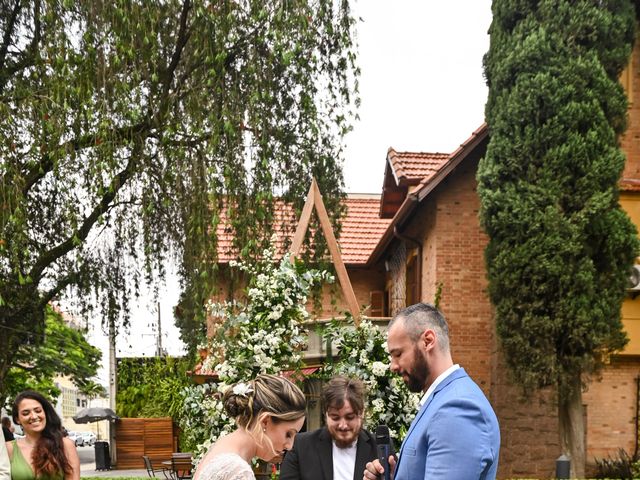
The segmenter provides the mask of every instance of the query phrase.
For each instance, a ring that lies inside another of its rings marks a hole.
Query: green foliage
[[[479,162],[478,187],[481,203],[481,222],[490,239],[485,254],[489,283],[489,295],[495,308],[496,325],[504,357],[517,383],[528,389],[555,385],[557,393],[561,450],[572,458],[572,476],[581,476],[586,461],[583,432],[582,387],[600,367],[608,354],[621,350],[627,342],[620,317],[629,271],[639,249],[636,229],[619,204],[618,181],[625,164],[617,139],[626,127],[627,98],[617,79],[631,54],[636,18],[631,0],[545,0],[527,3],[521,0],[495,0],[492,5],[494,16],[490,29],[491,41],[484,63],[489,92],[486,114],[490,137],[485,157]]]
[[[151,358],[124,358],[118,360],[118,385],[116,403],[116,412],[119,416],[133,418],[165,417],[170,416],[177,422],[180,418],[183,406],[183,390],[193,384],[187,372],[194,363],[191,358],[155,357]]]
[[[436,286],[436,292],[435,292],[433,304],[435,308],[439,309],[441,298],[442,300],[442,294],[444,286],[444,282],[438,282]]]
[[[215,288],[216,228],[222,218],[229,219],[235,245],[245,259],[257,255],[270,238],[275,193],[301,208],[312,174],[317,179],[331,213],[336,214],[343,184],[341,168],[342,136],[349,130],[356,98],[358,72],[351,35],[354,24],[347,2],[218,1],[107,2],[46,0],[30,2],[0,0],[0,255],[0,326],[14,328],[0,335],[0,383],[14,362],[13,352],[44,330],[44,306],[52,299],[71,294],[80,313],[98,315],[111,325],[128,324],[129,301],[139,294],[141,282],[157,285],[168,259],[175,260],[188,301],[182,319],[192,320]],[[186,341],[202,322],[200,316],[182,332]]]
[[[490,142],[478,173],[482,225],[491,239],[485,253],[489,280],[489,294],[496,311],[497,329],[507,361],[519,383],[526,387],[558,386],[560,397],[565,399],[580,382],[581,375],[591,373],[601,365],[602,355],[622,349],[627,341],[619,316],[630,266],[639,250],[634,226],[619,205],[617,183],[625,162],[617,141],[625,126],[627,99],[617,79],[630,54],[634,35],[635,16],[632,2],[626,0],[590,1],[551,1],[529,2],[502,0],[494,1],[490,49],[484,60],[489,92],[486,115],[490,131]]]
[[[218,438],[221,430],[227,426],[226,433],[231,429],[232,420],[227,417],[222,408],[222,404],[217,397],[218,393],[215,385],[205,383],[200,385],[195,385],[183,390],[183,414],[180,424],[183,434],[181,438],[181,445],[188,451],[194,452],[198,456],[204,455],[212,443]]]
[[[55,385],[54,378],[58,375],[69,376],[73,383],[82,391],[95,383],[90,378],[95,377],[100,364],[101,352],[87,342],[84,336],[85,332],[76,328],[67,326],[60,314],[47,305],[43,338],[20,346],[18,350],[14,352],[15,364],[7,373],[4,380],[0,401],[0,405],[8,405],[21,390],[31,389],[38,391],[53,399],[57,398],[61,392]]]
[[[370,320],[363,319],[357,328],[351,322],[345,323],[332,322],[323,332],[323,338],[338,349],[338,361],[325,364],[321,376],[328,379],[335,375],[342,375],[363,380],[367,390],[367,399],[365,417],[365,424],[369,430],[374,431],[378,425],[385,424],[389,427],[391,435],[399,445],[405,436],[418,408],[420,396],[409,392],[401,378],[390,370],[390,362],[386,344],[386,336],[383,330],[372,324]]]
[[[623,449],[619,449],[617,456],[613,457],[609,456],[605,458],[595,460],[597,469],[596,479],[635,479],[640,478],[640,460],[631,456]]]
[[[79,388],[80,392],[86,396],[91,399],[99,397],[104,398],[108,397],[108,392],[104,386],[93,381],[90,381],[85,384]]]
[[[231,384],[237,381],[250,379],[262,373],[277,373],[283,370],[298,369],[302,366],[302,351],[306,345],[308,335],[303,323],[309,316],[306,308],[307,300],[313,286],[334,281],[326,271],[305,270],[302,263],[292,265],[287,256],[278,261],[274,257],[274,249],[266,249],[261,261],[255,265],[247,263],[232,264],[249,275],[250,281],[247,291],[247,304],[243,305],[235,302],[209,305],[211,315],[224,319],[223,325],[209,344],[210,354],[203,364],[202,370],[215,372],[223,383]]]

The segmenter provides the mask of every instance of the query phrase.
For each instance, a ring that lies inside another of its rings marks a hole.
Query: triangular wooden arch
[[[291,252],[290,261],[293,263],[300,252],[305,235],[308,228],[314,205],[315,206],[320,222],[321,227],[326,239],[346,303],[353,317],[355,325],[358,326],[360,322],[360,312],[356,298],[345,266],[340,251],[338,244],[319,189],[314,177],[311,184],[294,236],[291,248]]]

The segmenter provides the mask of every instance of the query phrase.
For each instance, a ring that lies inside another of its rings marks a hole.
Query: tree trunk
[[[117,404],[116,400],[117,396],[117,369],[116,346],[116,333],[115,320],[109,317],[109,397],[110,407],[115,413],[117,410]],[[115,422],[109,421],[108,424],[108,437],[110,445],[110,459],[112,465],[117,465],[116,440]]]
[[[571,478],[584,478],[585,470],[585,432],[584,411],[582,401],[582,386],[579,374],[566,388],[560,387],[559,392],[559,424],[562,453],[571,459]]]

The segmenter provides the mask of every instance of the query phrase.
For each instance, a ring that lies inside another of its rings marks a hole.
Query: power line
[[[24,334],[31,337],[41,336],[44,337],[49,337],[60,341],[64,341],[69,338],[56,332],[45,332],[37,333],[31,332],[26,329],[21,329],[4,325],[0,325],[0,330],[6,330]],[[157,334],[141,334],[147,336],[151,335],[155,337]],[[95,348],[100,348],[93,345],[91,345]],[[87,340],[85,335],[82,335],[85,336],[85,340]]]

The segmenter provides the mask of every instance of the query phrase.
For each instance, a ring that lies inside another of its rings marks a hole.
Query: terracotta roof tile
[[[392,219],[379,219],[380,197],[376,196],[350,196],[346,199],[347,213],[342,222],[342,230],[339,242],[345,264],[359,264],[364,265]]]
[[[276,236],[276,243],[275,248],[276,252],[279,256],[284,254],[285,244],[285,239],[292,237],[296,225],[296,221],[293,209],[291,206],[280,200],[276,200],[276,207],[274,210],[275,221],[274,222],[274,229]],[[233,232],[232,227],[229,222],[227,210],[223,208],[219,213],[221,219],[216,229],[217,239],[217,254],[219,263],[228,263],[229,261],[238,259],[238,252],[233,245]]]
[[[423,179],[431,177],[449,158],[450,154],[437,152],[433,153],[427,152],[397,152],[393,148],[389,148],[387,158],[392,168],[393,174],[398,185],[414,185],[420,183]]]
[[[380,195],[366,195],[350,194],[345,200],[347,210],[342,222],[342,232],[338,240],[344,263],[350,265],[364,265],[392,219],[380,219],[378,215],[380,207]],[[279,255],[284,255],[285,240],[293,237],[298,220],[295,216],[292,207],[282,201],[278,201],[275,216],[274,228],[276,235],[276,250]],[[218,248],[218,263],[226,263],[237,258],[237,254],[232,245],[233,236],[226,215],[221,214],[222,220],[217,228]]]
[[[435,174],[441,170],[447,174],[451,172],[443,167],[450,163],[456,163],[458,159],[463,158],[468,154],[470,149],[475,145],[479,138],[483,139],[488,133],[488,128],[486,123],[483,123],[480,127],[473,132],[455,151],[448,155],[446,160],[430,175],[425,177],[419,182],[419,186],[416,190],[418,193],[420,201],[422,199],[421,195],[434,178]]]

